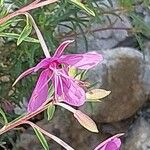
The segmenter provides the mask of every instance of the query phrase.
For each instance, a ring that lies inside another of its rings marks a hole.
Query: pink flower
[[[121,133],[121,134],[113,135],[115,136],[111,137],[98,145],[94,150],[120,150],[121,142],[120,138],[119,137],[125,134]]]
[[[58,101],[63,101],[71,105],[76,106],[80,106],[84,104],[85,100],[85,93],[84,91],[78,84],[79,81],[77,81],[69,76],[68,74],[68,70],[70,66],[73,66],[80,69],[89,69],[95,66],[100,62],[103,60],[102,55],[95,52],[90,52],[83,54],[74,54],[62,55],[62,54],[64,50],[69,44],[73,42],[73,40],[67,40],[62,43],[57,49],[53,57],[47,58],[45,58],[39,62],[36,66],[29,69],[24,72],[18,77],[13,85],[19,80],[25,76],[32,73],[37,71],[42,68],[42,71],[36,84],[35,88],[29,101],[28,108],[28,112],[32,112],[36,110],[45,102],[48,95],[48,84],[50,80],[51,80],[55,90],[55,100]]]

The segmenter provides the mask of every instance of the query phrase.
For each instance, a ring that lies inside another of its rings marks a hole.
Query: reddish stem
[[[41,7],[47,5],[51,3],[53,3],[59,0],[47,0],[43,2],[39,2],[42,0],[37,0],[24,7],[10,14],[9,14],[3,18],[1,19],[0,20],[0,25],[4,23],[10,19],[14,17],[25,13],[26,12],[36,8]]]
[[[14,122],[13,121],[7,124],[7,125],[0,129],[0,135],[12,129],[17,127],[18,126],[22,124],[26,121],[30,119],[38,114],[42,112],[46,109],[51,105],[52,105],[52,102],[49,103],[41,108],[37,110],[34,112],[30,113],[25,116]]]
[[[73,148],[69,146],[69,145],[59,138],[54,135],[51,134],[42,128],[33,123],[29,121],[25,121],[24,123],[29,124],[31,126],[33,127],[31,128],[35,128],[41,131],[41,132],[55,141],[63,147],[68,150],[75,150]]]
[[[122,27],[107,27],[105,28],[100,28],[88,31],[88,30],[82,33],[78,33],[74,32],[67,34],[64,35],[66,36],[58,36],[58,38],[69,38],[83,34],[86,34],[91,32],[91,33],[104,31],[107,30],[123,30],[137,32],[133,30],[135,29],[134,28]]]

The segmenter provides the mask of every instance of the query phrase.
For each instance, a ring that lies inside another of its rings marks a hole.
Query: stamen
[[[56,75],[54,75],[54,81],[55,83],[54,84],[55,88],[54,86],[55,90],[55,99],[57,102],[57,92],[58,80],[58,76]]]
[[[61,72],[59,72],[59,74],[68,79],[81,84],[84,84],[84,82],[79,80],[77,80]]]
[[[68,76],[65,74],[61,72],[59,72],[59,74],[68,79],[75,81],[77,81],[77,80],[69,76]]]
[[[62,94],[62,99],[65,99],[64,93],[62,80],[60,76],[58,76],[60,82],[60,86]]]
[[[59,75],[58,69],[54,68],[50,66],[49,65],[49,69],[51,69],[54,73],[55,75]]]

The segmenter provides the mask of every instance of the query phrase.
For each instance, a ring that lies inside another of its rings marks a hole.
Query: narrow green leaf
[[[4,0],[0,0],[0,6],[3,6],[4,2]]]
[[[17,45],[21,44],[24,39],[30,34],[32,30],[32,26],[28,25],[26,25],[19,37],[17,41]]]
[[[143,38],[139,35],[141,34],[135,34],[137,33],[134,34],[139,45],[142,51],[143,50],[144,52],[144,43]]]
[[[15,33],[2,33],[4,32],[0,33],[0,37],[6,37],[11,38],[18,39],[20,35]],[[25,37],[24,41],[29,42],[35,43],[39,43],[39,40],[29,37]]]
[[[24,19],[15,19],[17,20],[11,19],[13,20],[8,20],[8,21],[0,25],[0,32],[1,32],[10,26],[11,23],[15,23],[20,21]]]
[[[35,128],[33,128],[35,132],[35,133],[42,145],[44,149],[45,150],[49,150],[49,147],[47,142],[45,138],[42,133],[41,133],[39,129]]]
[[[80,80],[84,78],[86,73],[87,73],[87,70],[84,70],[82,71],[75,76],[75,79]]]
[[[132,13],[130,13],[130,16],[133,20],[133,25],[136,27],[134,28],[145,34],[146,35],[150,35],[150,27],[144,22],[143,18],[136,14]]]
[[[28,15],[26,15],[26,25],[20,35],[17,41],[17,45],[21,44],[23,40],[27,37],[29,37],[27,36],[31,33],[32,29],[32,24],[30,22]]]
[[[89,14],[93,16],[95,16],[95,13],[89,8],[80,2],[80,0],[70,0],[70,2],[74,4],[78,7],[84,10]]]
[[[7,124],[8,122],[8,121],[4,112],[0,107],[0,113],[4,120],[4,123]]]
[[[47,109],[47,116],[48,120],[51,120],[53,118],[55,110],[55,105],[50,105]]]

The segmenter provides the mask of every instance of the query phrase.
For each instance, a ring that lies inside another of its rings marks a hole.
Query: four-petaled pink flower
[[[48,94],[48,84],[51,79],[55,92],[55,100],[58,101],[62,101],[74,106],[80,106],[84,104],[85,100],[85,91],[78,85],[78,81],[72,78],[68,75],[68,70],[70,66],[73,66],[80,69],[89,69],[95,66],[100,62],[103,60],[102,55],[95,52],[90,52],[83,54],[74,54],[62,55],[62,54],[64,50],[73,40],[67,40],[62,43],[57,49],[53,57],[47,58],[45,58],[34,67],[31,68],[22,73],[16,80],[14,84],[19,80],[25,76],[32,73],[37,71],[42,68],[42,71],[37,82],[34,90],[28,104],[28,112],[32,112],[36,110],[46,101]]]
[[[112,137],[111,137],[98,145],[94,150],[120,150],[121,142],[120,138],[119,137],[123,135],[124,135],[124,133],[120,133],[120,134],[115,135]]]

